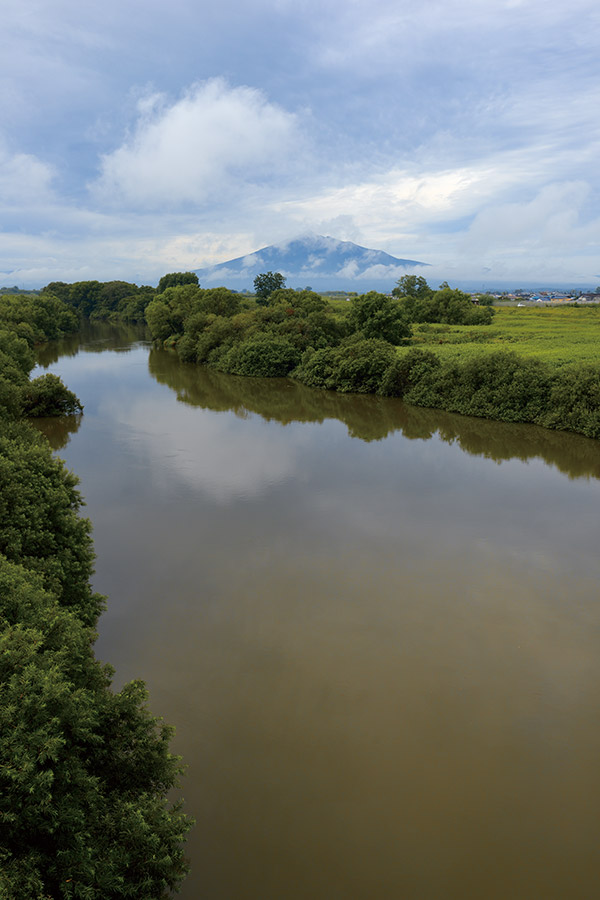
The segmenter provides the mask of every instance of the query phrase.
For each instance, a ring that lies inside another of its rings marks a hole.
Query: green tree
[[[493,308],[489,306],[478,307],[473,304],[470,296],[457,289],[451,289],[445,281],[437,291],[424,292],[420,295],[409,295],[400,299],[400,305],[409,321],[420,323],[440,323],[447,324],[480,325],[490,324],[494,314]]]
[[[83,406],[75,394],[68,389],[57,375],[49,373],[32,380],[23,393],[23,410],[25,415],[34,417],[74,415],[83,412]]]
[[[180,272],[168,273],[160,278],[157,288],[157,293],[160,294],[164,292],[168,287],[174,287],[182,285],[193,284],[198,286],[199,280],[196,273],[189,271],[187,272]]]
[[[77,515],[81,501],[75,477],[52,454],[47,440],[18,418],[23,414],[69,412],[82,407],[56,376],[48,374],[29,382],[35,341],[59,337],[77,328],[79,315],[48,290],[37,296],[0,296],[0,824],[0,898],[30,900],[124,900],[135,897],[168,900],[186,873],[182,844],[190,823],[166,798],[181,773],[180,761],[168,752],[171,729],[147,712],[145,687],[134,681],[117,693],[111,689],[112,670],[93,658],[94,627],[105,600],[92,591],[93,555],[89,522]],[[101,285],[94,281],[75,286],[81,304],[96,302]],[[112,282],[108,303],[125,293],[131,286]]]
[[[387,370],[393,363],[396,357],[396,352],[393,346],[385,340],[371,338],[341,345],[336,351],[337,367],[334,380],[336,389],[343,392],[372,393],[378,393]]]
[[[93,627],[103,606],[103,598],[92,592],[90,585],[94,556],[90,534],[91,528],[89,521],[77,515],[82,499],[77,489],[77,479],[64,466],[61,460],[53,458],[47,441],[25,424],[6,422],[0,432],[0,552],[11,561],[18,562],[39,573],[43,578],[45,588],[53,593],[61,604],[74,610],[84,623]]]
[[[179,808],[165,804],[165,793],[176,784],[181,769],[179,760],[167,751],[171,730],[147,711],[144,686],[134,681],[115,694],[110,690],[112,670],[95,661],[92,650],[93,633],[76,616],[59,605],[38,576],[0,555],[0,858],[0,897],[24,900],[50,899],[107,900],[169,897],[187,871],[181,844],[189,825]]]
[[[150,330],[151,335],[154,340],[163,342],[173,334],[177,326],[173,319],[169,305],[161,299],[157,298],[148,304],[145,310],[145,317]]]
[[[79,318],[76,312],[65,302],[50,293],[41,293],[35,296],[21,295],[4,295],[0,297],[0,327],[5,326],[17,331],[25,325],[32,335],[34,342],[40,342],[60,338],[77,330],[79,326]]]
[[[254,278],[254,287],[257,300],[258,303],[265,304],[273,292],[280,289],[285,288],[285,279],[281,273],[269,271],[258,275]]]
[[[103,284],[96,280],[72,283],[69,287],[69,295],[65,300],[76,309],[82,316],[89,317],[92,311],[96,308]]]
[[[52,282],[42,288],[41,293],[49,293],[54,295],[65,302],[69,302],[71,284],[63,282]]]
[[[372,291],[352,299],[350,314],[348,318],[351,327],[363,334],[365,338],[381,339],[393,344],[398,344],[405,338],[410,336],[411,331],[404,311],[400,303],[382,294]]]
[[[432,291],[427,282],[422,276],[410,275],[404,275],[398,281],[396,286],[392,291],[393,296],[398,297],[406,297],[421,298],[430,296]]]
[[[240,312],[241,308],[241,302],[239,295],[224,287],[217,287],[215,288],[207,289],[199,293],[193,304],[193,312],[202,312],[208,314],[213,314],[219,316],[233,316]]]
[[[309,349],[303,356],[300,364],[293,374],[294,378],[309,386],[338,390],[339,392],[379,393],[387,371],[396,359],[396,348],[387,341],[373,338],[364,339],[353,336],[335,348],[327,347],[316,350]]]
[[[189,283],[184,285],[168,287],[158,296],[147,305],[145,314],[153,339],[164,342],[170,337],[183,334],[185,321],[202,295],[201,291],[196,284]]]

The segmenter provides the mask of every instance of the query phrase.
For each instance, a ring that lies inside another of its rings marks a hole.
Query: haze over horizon
[[[206,268],[311,231],[431,265],[426,277],[433,285],[441,281],[600,283],[600,118],[600,8],[590,0],[492,0],[426,0],[417,7],[402,0],[303,2],[258,0],[250,6],[231,0],[209,7],[187,1],[84,5],[72,1],[6,0],[3,9],[2,90],[0,94],[0,284],[38,287],[53,280],[120,279],[153,284],[164,272]]]

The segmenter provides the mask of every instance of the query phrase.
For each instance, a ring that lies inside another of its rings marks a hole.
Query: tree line
[[[55,376],[29,377],[35,362],[34,345],[78,330],[81,320],[75,308],[48,291],[32,296],[0,295],[0,825],[0,897],[28,900],[108,900],[133,897],[168,898],[187,872],[182,843],[190,824],[179,806],[165,799],[181,774],[181,762],[169,752],[171,729],[148,712],[144,685],[136,680],[117,692],[111,688],[113,670],[95,659],[93,650],[97,621],[106,601],[90,587],[94,559],[90,522],[78,514],[82,501],[76,479],[52,453],[46,439],[27,423],[26,416],[81,412],[81,403]]]
[[[148,304],[145,315],[153,338],[162,345],[174,348],[183,361],[203,364],[230,374],[269,377],[290,377],[310,386],[345,392],[369,393],[402,398],[411,404],[510,422],[528,422],[600,438],[600,369],[596,366],[573,364],[561,368],[505,350],[485,351],[462,360],[442,360],[435,352],[412,346],[412,325],[419,323],[439,323],[451,325],[490,325],[494,314],[493,307],[473,305],[471,297],[445,283],[434,291],[421,276],[407,275],[400,279],[391,297],[374,291],[350,298],[346,315],[336,310],[319,295],[309,290],[290,290],[271,278],[273,272],[257,278],[257,302],[244,299],[225,288],[202,289],[195,284],[169,286]]]
[[[482,350],[480,355],[457,361],[442,360],[433,350],[420,350],[413,345],[412,330],[415,324],[489,325],[495,312],[489,304],[474,305],[470,296],[444,283],[435,291],[422,276],[406,275],[399,280],[390,297],[373,291],[352,296],[343,312],[309,289],[289,290],[281,273],[265,272],[256,277],[254,298],[221,287],[202,289],[192,271],[165,274],[156,288],[120,282],[54,282],[42,290],[41,295],[61,299],[78,315],[95,320],[146,322],[156,343],[175,349],[182,360],[206,365],[231,374],[270,377],[290,377],[312,386],[334,390],[402,397],[410,403],[512,422],[533,422],[547,427],[573,431],[600,438],[598,367],[574,364],[560,368],[509,352]]]

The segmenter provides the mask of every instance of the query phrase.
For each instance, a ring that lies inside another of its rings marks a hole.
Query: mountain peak
[[[417,260],[398,258],[382,251],[365,248],[352,242],[311,233],[305,233],[287,241],[265,247],[245,256],[230,260],[209,268],[195,270],[201,282],[207,286],[224,283],[232,287],[251,289],[256,275],[266,271],[278,271],[285,277],[289,287],[309,285],[317,289],[325,290],[338,289],[366,290],[377,288],[389,290],[397,280],[409,270],[429,265]]]

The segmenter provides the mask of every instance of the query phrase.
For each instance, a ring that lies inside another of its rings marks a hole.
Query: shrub
[[[365,338],[372,338],[384,340],[396,345],[400,343],[405,338],[410,336],[410,326],[400,303],[382,294],[372,291],[352,299],[352,305],[348,319],[352,328],[362,333]]]
[[[76,395],[65,386],[60,378],[53,374],[47,374],[37,378],[30,382],[23,396],[23,411],[25,415],[33,417],[71,415],[83,412],[83,407]]]
[[[236,344],[221,358],[218,368],[233,374],[267,377],[284,377],[297,366],[300,360],[300,353],[291,343],[283,338],[275,337],[260,337]]]
[[[293,377],[308,386],[327,389],[335,387],[335,374],[337,366],[335,348],[327,347],[316,350],[308,349],[303,356],[300,364],[294,372]]]
[[[379,391],[385,372],[392,364],[396,356],[394,347],[386,341],[373,339],[367,339],[341,345],[336,351],[336,360],[337,364],[334,377],[337,390],[344,392],[375,393]]]
[[[396,357],[384,374],[380,387],[380,393],[387,396],[403,397],[406,392],[428,374],[440,367],[440,360],[433,352],[416,349],[411,349],[408,353]]]
[[[600,438],[600,369],[589,366],[583,366],[575,368],[562,370],[554,379],[548,401],[548,409],[541,423],[549,427],[579,432],[593,438]]]

